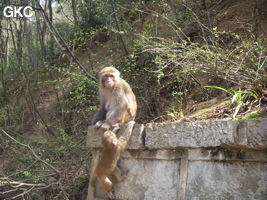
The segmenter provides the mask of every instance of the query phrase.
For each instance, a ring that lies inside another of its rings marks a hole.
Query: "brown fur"
[[[100,72],[99,80],[100,82],[99,92],[100,96],[100,104],[101,102],[100,108],[93,118],[92,122],[95,126],[95,128],[102,128],[107,130],[113,125],[117,123],[124,124],[135,119],[137,108],[136,98],[130,86],[125,80],[120,77],[120,72],[113,67],[104,67]],[[105,75],[112,75],[114,76],[108,80],[113,82],[108,84],[113,84],[112,87],[106,87],[107,83],[105,81]]]
[[[103,149],[100,160],[99,161],[93,174],[91,182],[91,187],[95,187],[96,176],[100,180],[102,185],[102,189],[107,193],[110,199],[115,199],[115,195],[113,193],[112,188],[113,184],[112,183],[108,177],[112,175],[113,175],[117,178],[118,182],[119,182],[123,181],[126,177],[127,173],[127,171],[123,171],[121,170],[117,167],[117,163],[120,157],[121,153],[126,147],[131,135],[133,127],[135,122],[131,120],[128,124],[126,129],[123,135],[118,138],[120,139],[117,138],[114,132],[109,130],[107,131],[103,134],[102,143]]]

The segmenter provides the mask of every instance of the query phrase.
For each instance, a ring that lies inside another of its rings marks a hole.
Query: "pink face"
[[[105,76],[104,74],[103,80],[105,81],[103,81],[106,88],[112,88],[113,87],[115,83],[115,79],[113,74],[106,74]]]

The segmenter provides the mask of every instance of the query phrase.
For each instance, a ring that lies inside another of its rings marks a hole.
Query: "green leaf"
[[[232,95],[234,94],[230,91],[226,89],[216,86],[205,86],[203,87],[212,88],[219,89],[228,93],[231,95]]]

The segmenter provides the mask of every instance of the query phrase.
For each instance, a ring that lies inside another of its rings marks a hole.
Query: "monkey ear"
[[[117,144],[117,140],[115,139],[113,139],[112,142],[115,147]]]

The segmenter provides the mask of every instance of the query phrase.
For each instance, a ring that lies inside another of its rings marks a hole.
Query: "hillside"
[[[99,70],[104,67],[112,65],[121,71],[122,76],[130,83],[137,98],[138,104],[137,123],[180,122],[207,120],[240,120],[250,118],[267,118],[267,112],[267,0],[252,1],[242,0],[208,1],[149,1],[119,1],[108,6],[104,1],[98,0],[96,4],[85,5],[77,3],[77,19],[75,18],[73,5],[59,4],[53,7],[54,22],[50,24],[36,8],[36,21],[31,21],[31,25],[27,26],[27,20],[23,19],[18,20],[1,18],[2,30],[1,55],[0,118],[0,145],[0,199],[20,199],[24,196],[30,199],[85,199],[89,176],[90,150],[85,147],[85,136],[93,115],[99,107],[98,84],[92,77],[97,79]],[[32,30],[32,39],[27,38],[30,34],[26,30]],[[86,76],[81,66],[86,70],[91,77]],[[38,33],[40,25],[44,32]],[[75,57],[70,56],[70,50]],[[22,146],[27,143],[31,146]]]

